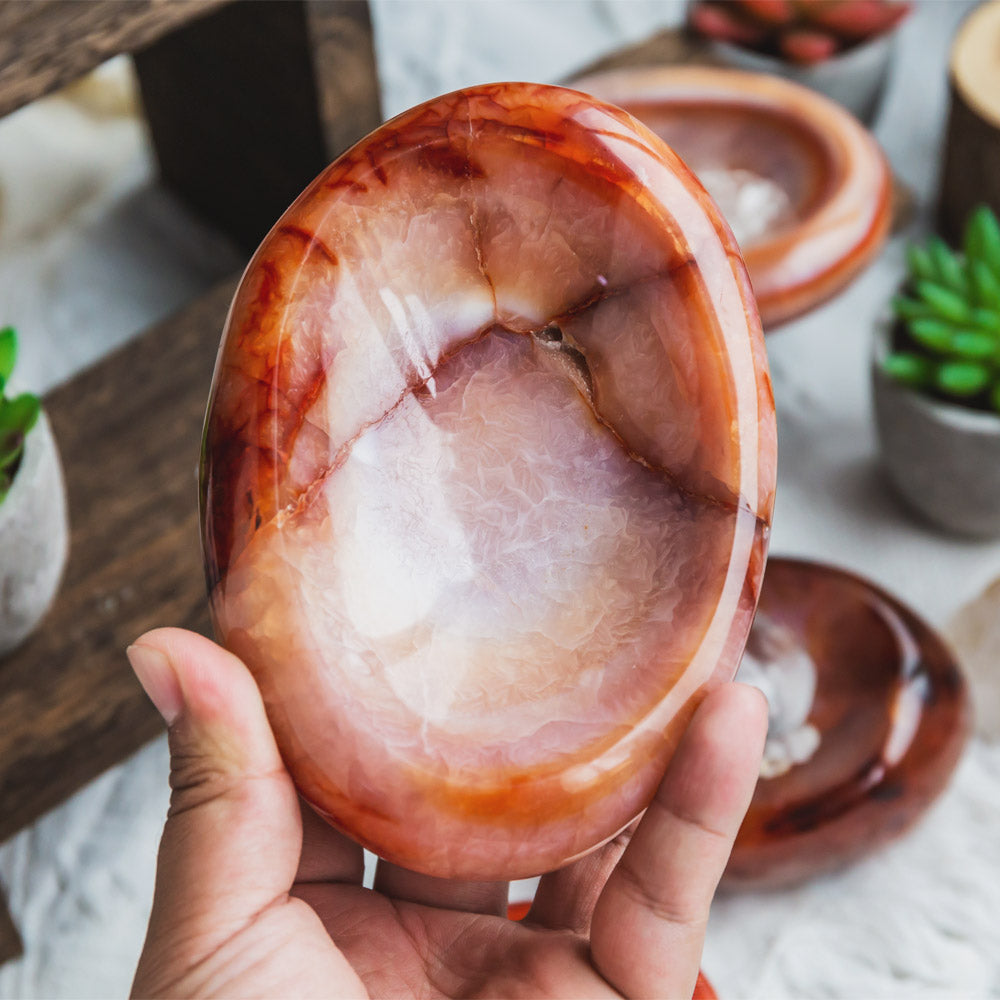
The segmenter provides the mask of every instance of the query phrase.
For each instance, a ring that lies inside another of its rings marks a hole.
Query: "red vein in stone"
[[[379,416],[361,425],[355,434],[341,445],[328,466],[307,486],[303,488],[267,521],[286,521],[307,509],[324,483],[343,466],[357,442],[363,434],[390,418],[409,395],[419,392],[439,373],[441,368],[461,351],[487,337],[496,329],[521,336],[532,336],[549,326],[577,316],[606,300],[616,298],[645,283],[669,278],[684,268],[697,266],[693,258],[686,258],[669,268],[651,273],[621,285],[602,288],[541,325],[538,330],[525,332],[510,330],[498,322],[495,308],[493,321],[440,356],[426,377],[411,380],[394,402]],[[667,480],[678,493],[689,501],[717,507],[733,514],[742,507],[754,513],[746,499],[704,494],[685,483],[676,471],[651,462],[628,446],[619,433],[601,413],[595,403],[577,388],[578,393],[597,423],[608,431],[629,458]],[[475,206],[470,214],[477,258],[484,278],[492,291],[494,286],[485,269],[478,226],[474,222]],[[290,447],[295,435],[306,420],[306,408],[302,408],[293,436],[286,436],[286,447]],[[586,360],[586,352],[574,342],[575,347]],[[318,388],[310,394],[314,398],[320,393]]]

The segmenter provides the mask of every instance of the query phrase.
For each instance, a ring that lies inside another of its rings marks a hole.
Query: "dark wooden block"
[[[253,250],[286,207],[334,157],[380,123],[381,115],[369,10],[365,0],[241,0],[162,37],[135,56],[142,96],[163,180],[201,215],[237,240],[246,250]]]
[[[161,722],[133,676],[123,653],[128,643],[150,627],[169,623],[207,632],[209,624],[198,532],[196,473],[203,416],[222,324],[236,283],[229,280],[172,320],[155,328],[53,392],[45,403],[62,454],[70,509],[71,549],[66,575],[52,610],[28,642],[0,663],[0,841],[6,839],[161,731]]]
[[[4,0],[0,5],[0,117],[46,94],[70,83],[113,56],[141,48],[182,24],[210,13],[225,0],[88,0]]]

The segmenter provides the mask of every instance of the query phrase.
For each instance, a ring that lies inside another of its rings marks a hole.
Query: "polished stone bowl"
[[[809,311],[844,288],[874,259],[884,243],[891,221],[891,176],[885,157],[872,135],[841,106],[801,85],[769,75],[705,66],[673,66],[614,71],[577,78],[571,85],[620,106],[640,119],[675,150],[705,185],[732,228],[747,263],[765,330]]]
[[[207,417],[202,478],[204,547],[216,632],[254,673],[285,761],[305,798],[332,823],[394,863],[439,876],[502,880],[550,871],[606,841],[643,811],[700,697],[733,675],[748,631],[766,553],[775,477],[774,411],[757,312],[737,246],[704,189],[663,142],[621,110],[571,90],[528,84],[498,84],[446,95],[388,122],[326,170],[278,222],[248,266],[227,322]]]
[[[869,854],[905,833],[920,819],[951,778],[968,736],[970,710],[965,680],[951,652],[932,629],[900,601],[863,578],[832,566],[801,560],[774,557],[769,561],[757,613],[792,634],[817,668],[816,691],[809,721],[819,731],[820,743],[813,756],[777,777],[761,779],[739,834],[723,881],[726,888],[767,888],[792,884],[842,867]]]

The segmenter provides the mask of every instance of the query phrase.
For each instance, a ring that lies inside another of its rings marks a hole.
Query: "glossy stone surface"
[[[793,634],[817,668],[816,696],[808,720],[819,731],[820,743],[810,759],[773,778],[760,779],[722,883],[729,888],[766,888],[789,884],[845,866],[908,831],[948,783],[966,741],[969,725],[967,686],[952,655],[936,633],[898,600],[861,578],[828,565],[782,558],[770,559],[760,598],[759,614]]]
[[[775,453],[773,407],[756,311],[738,249],[702,188],[661,142],[621,111],[563,89],[506,83],[447,95],[392,120],[326,170],[286,213],[256,253],[237,293],[224,335],[207,420],[202,475],[204,543],[213,614],[219,636],[255,673],[284,757],[304,797],[334,824],[389,860],[433,875],[481,878],[523,877],[559,866],[609,838],[641,811],[704,688],[734,673],[756,600],[773,497]]]
[[[709,67],[674,66],[649,69],[622,70],[578,79],[572,85],[631,111],[673,147],[707,187],[735,232],[749,270],[764,327],[769,329],[814,307],[846,286],[878,253],[888,233],[891,217],[891,176],[884,156],[872,135],[839,105],[800,85],[770,75]]]

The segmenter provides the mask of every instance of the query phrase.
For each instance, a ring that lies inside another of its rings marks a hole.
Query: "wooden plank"
[[[71,521],[71,549],[66,575],[53,607],[30,641],[0,663],[0,841],[6,839],[161,731],[160,720],[132,675],[123,652],[128,643],[151,626],[171,624],[208,632],[209,624],[198,532],[196,473],[203,416],[222,325],[236,282],[226,282],[170,321],[155,328],[53,392],[45,402],[63,458]]]
[[[143,102],[163,181],[204,218],[228,234],[247,250],[254,250],[273,223],[308,184],[337,155],[380,123],[381,113],[369,8],[364,0],[259,0],[232,4],[167,35],[135,56]]]
[[[108,59],[120,53],[136,51],[183,24],[205,15],[228,0],[80,0],[33,0],[26,2],[0,2],[0,116],[4,116],[29,102],[70,83]]]

